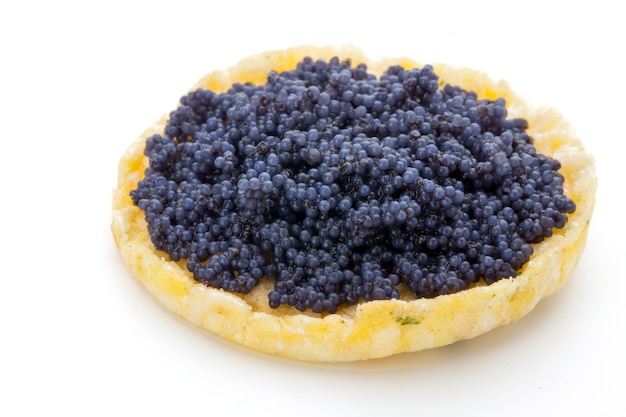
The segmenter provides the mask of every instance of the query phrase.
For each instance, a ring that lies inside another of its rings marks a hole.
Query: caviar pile
[[[431,66],[408,70],[392,65],[380,78],[368,73],[366,67],[337,59],[316,61],[306,58],[293,71],[269,74],[265,85],[235,84],[223,94],[199,89],[181,98],[181,105],[171,113],[164,133],[149,137],[144,153],[150,161],[144,177],[130,194],[134,204],[144,211],[153,244],[175,261],[183,260],[196,281],[233,292],[249,293],[264,275],[276,282],[267,299],[272,309],[287,304],[302,311],[335,312],[340,305],[372,300],[398,298],[401,284],[421,298],[462,291],[481,279],[488,284],[514,275],[532,254],[532,246],[566,225],[567,214],[575,211],[575,203],[563,194],[559,162],[535,151],[524,119],[508,119],[504,99],[478,99],[475,93],[440,83]]]

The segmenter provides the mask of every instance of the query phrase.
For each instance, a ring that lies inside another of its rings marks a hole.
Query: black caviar
[[[508,119],[504,99],[478,99],[476,94],[451,85],[441,85],[431,66],[407,70],[393,65],[378,79],[364,66],[335,58],[325,61],[306,58],[292,71],[268,74],[266,85],[234,84],[225,94],[199,89],[182,98],[162,134],[155,134],[146,141],[145,154],[150,160],[144,178],[129,195],[144,212],[154,247],[167,252],[171,260],[184,260],[197,282],[234,292],[249,293],[264,275],[276,281],[268,296],[269,306],[291,305],[301,311],[334,312],[340,305],[372,300],[398,298],[401,284],[423,298],[462,291],[481,279],[488,284],[514,275],[532,255],[532,243],[540,242],[567,223],[567,214],[575,211],[575,203],[563,193],[559,161],[536,152],[524,119]]]

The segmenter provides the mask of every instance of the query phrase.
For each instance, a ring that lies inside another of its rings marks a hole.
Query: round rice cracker
[[[459,340],[472,338],[518,319],[530,312],[540,300],[563,287],[574,270],[582,254],[595,202],[597,182],[593,157],[586,152],[571,126],[556,110],[549,108],[532,109],[502,81],[494,82],[485,74],[475,70],[444,65],[433,65],[441,81],[475,91],[480,98],[506,98],[509,116],[525,118],[529,123],[529,132],[538,151],[558,159],[562,165],[561,172],[565,177],[565,193],[576,202],[577,210],[569,218],[567,225],[542,242],[534,245],[534,254],[516,277],[502,280],[490,285],[478,285],[463,291],[430,299],[418,299],[407,291],[403,291],[400,299],[364,302],[342,308],[332,315],[301,312],[288,305],[273,309],[268,306],[267,293],[274,287],[271,279],[264,279],[250,294],[242,295],[208,287],[195,281],[183,262],[168,261],[168,254],[156,250],[150,240],[143,212],[132,204],[129,193],[143,176],[147,163],[143,151],[146,139],[156,133],[162,133],[167,121],[167,114],[151,126],[127,149],[119,164],[118,183],[113,195],[112,232],[122,257],[132,272],[165,307],[194,324],[233,342],[267,353],[303,361],[326,362],[358,361],[443,346]],[[279,51],[271,51],[248,57],[229,69],[210,72],[189,90],[201,87],[218,92],[224,91],[235,82],[263,83],[269,71],[290,70],[307,55],[315,59],[350,58],[353,64],[366,63],[369,70],[379,74],[390,65],[401,65],[405,68],[421,67],[418,63],[406,58],[371,61],[358,49],[351,46],[331,47],[303,46]]]

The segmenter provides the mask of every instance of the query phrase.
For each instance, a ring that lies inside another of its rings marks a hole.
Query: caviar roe
[[[422,298],[462,291],[481,279],[488,284],[514,275],[532,255],[533,246],[567,223],[567,214],[575,211],[575,203],[563,194],[563,179],[558,161],[537,152],[524,119],[508,119],[504,99],[478,99],[475,93],[445,84],[442,88],[431,66],[407,70],[393,65],[379,78],[367,72],[367,67],[334,58],[328,61],[305,59],[292,71],[269,73],[265,85],[235,84],[226,92],[220,93],[199,89],[183,97],[171,115],[163,133],[148,137],[144,153],[150,161],[144,177],[130,194],[134,204],[144,211],[152,243],[175,261],[183,260],[197,282],[234,292],[249,293],[264,275],[276,282],[268,297],[269,306],[291,305],[302,311],[335,312],[340,305],[399,297],[399,286],[404,286]]]

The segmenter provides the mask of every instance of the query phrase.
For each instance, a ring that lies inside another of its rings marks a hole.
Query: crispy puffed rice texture
[[[542,299],[563,287],[575,268],[583,251],[594,206],[597,183],[593,157],[586,152],[569,123],[556,110],[548,108],[531,109],[503,82],[494,82],[483,73],[474,70],[434,64],[435,71],[443,81],[476,92],[480,98],[506,98],[510,116],[527,118],[537,151],[553,156],[562,163],[561,171],[565,177],[565,192],[577,205],[566,226],[540,244],[534,245],[534,254],[516,278],[501,280],[489,286],[478,286],[453,294],[430,299],[418,299],[405,293],[400,300],[372,301],[344,308],[333,314],[302,313],[290,307],[270,308],[266,300],[273,283],[266,279],[248,295],[236,294],[198,284],[182,263],[168,261],[167,254],[156,251],[151,243],[142,211],[132,204],[129,193],[143,176],[148,161],[143,154],[145,140],[154,133],[162,133],[167,120],[166,115],[147,129],[128,149],[119,162],[118,184],[113,197],[112,232],[122,257],[132,272],[165,307],[189,321],[226,339],[263,352],[304,361],[335,362],[364,360],[432,348],[475,337],[525,316]],[[234,82],[262,83],[270,70],[290,70],[305,57],[328,59],[334,56],[349,57],[353,64],[366,63],[369,70],[379,74],[390,65],[397,64],[407,68],[422,66],[408,58],[388,59],[372,62],[359,50],[351,46],[335,47],[303,46],[280,51],[271,51],[246,58],[230,69],[211,72],[189,90],[201,87],[219,92],[227,89]]]

